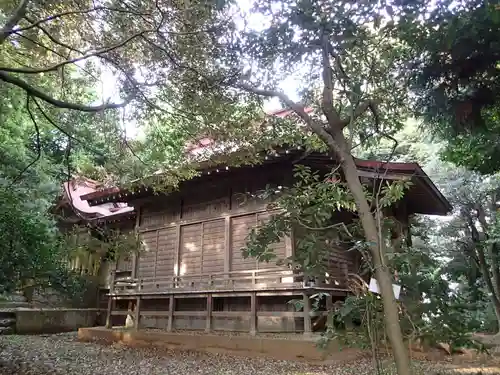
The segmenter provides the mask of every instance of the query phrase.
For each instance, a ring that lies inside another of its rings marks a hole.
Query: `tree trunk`
[[[324,83],[322,105],[322,109],[328,123],[327,129],[324,123],[308,115],[304,110],[303,106],[292,101],[284,94],[278,91],[257,89],[247,84],[239,83],[237,87],[246,91],[259,95],[270,97],[278,97],[292,109],[326,145],[340,163],[348,186],[354,198],[365,235],[365,239],[369,244],[374,264],[376,277],[380,290],[383,303],[386,329],[393,351],[397,369],[399,375],[411,375],[411,369],[408,354],[404,345],[403,338],[399,321],[398,307],[394,297],[390,272],[386,264],[385,250],[382,246],[383,242],[379,238],[375,219],[372,214],[360,180],[356,165],[351,154],[351,150],[343,133],[344,128],[362,114],[370,107],[374,112],[376,103],[372,101],[366,101],[357,106],[352,116],[346,119],[342,119],[333,104],[333,84],[332,69],[330,62],[329,40],[326,34],[322,36],[323,48],[323,79]]]
[[[497,335],[500,335],[500,304],[496,302],[498,302],[498,298],[493,298],[493,296],[490,298],[494,308],[497,321]]]
[[[366,240],[369,244],[370,251],[373,259],[373,264],[377,281],[379,286],[383,304],[386,330],[392,349],[397,369],[398,375],[410,375],[411,371],[409,357],[404,342],[400,324],[398,307],[394,295],[390,271],[387,265],[387,261],[382,239],[379,237],[376,222],[369,205],[359,177],[356,165],[353,158],[350,154],[344,153],[342,160],[342,168],[347,183],[356,203],[359,215],[365,235]],[[345,146],[345,139],[335,139],[340,144]],[[342,146],[341,149],[346,150]]]
[[[498,327],[500,332],[500,301],[499,297],[497,293],[497,289],[493,284],[489,272],[488,265],[486,261],[483,249],[478,246],[476,251],[478,256],[479,262],[480,267],[483,278],[486,284],[487,288],[491,295],[490,298],[494,307],[497,318]]]
[[[470,234],[472,240],[475,245],[475,251],[482,277],[491,295],[490,298],[494,307],[497,319],[498,329],[500,332],[500,298],[498,284],[499,275],[498,274],[498,260],[496,256],[496,244],[491,244],[487,245],[488,254],[491,258],[492,264],[488,265],[484,251],[480,242],[480,236],[472,217],[466,210],[462,210],[461,214],[466,220],[468,227],[466,229]],[[478,209],[478,219],[484,232],[489,228],[485,222],[484,211]],[[493,282],[490,274],[490,269],[491,267],[493,278]]]

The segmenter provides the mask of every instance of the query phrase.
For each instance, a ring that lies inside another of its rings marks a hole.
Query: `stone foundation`
[[[339,353],[343,362],[359,358],[361,352],[353,349],[344,349],[340,352],[340,347],[332,341],[326,349],[319,349],[314,337],[307,338],[302,335],[290,335],[290,338],[277,338],[262,336],[236,335],[198,334],[182,333],[171,333],[154,330],[127,330],[122,328],[108,329],[101,327],[93,328],[79,328],[78,333],[79,339],[83,341],[91,341],[111,344],[115,342],[119,342],[130,346],[141,347],[154,346],[169,349],[191,350],[207,352],[255,357],[256,356],[282,360],[303,361],[321,363],[339,360]]]
[[[19,308],[0,311],[0,323],[8,320],[9,324],[4,326],[10,328],[1,330],[5,334],[9,334],[13,333],[20,334],[32,334],[55,333],[75,331],[82,327],[102,325],[105,318],[105,311],[98,309],[46,309],[24,308]]]

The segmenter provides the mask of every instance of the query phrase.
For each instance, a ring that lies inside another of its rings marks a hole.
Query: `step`
[[[15,301],[4,301],[0,302],[0,310],[4,310],[20,308],[30,308],[31,306],[31,304],[27,302]]]

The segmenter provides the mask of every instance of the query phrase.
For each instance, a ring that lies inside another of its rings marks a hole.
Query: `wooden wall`
[[[140,255],[137,274],[138,278],[171,278],[175,276],[189,276],[218,274],[232,272],[276,267],[276,263],[260,263],[254,258],[244,258],[242,252],[248,235],[253,228],[270,219],[273,213],[266,210],[268,203],[259,198],[259,194],[269,185],[278,187],[290,184],[292,177],[292,166],[276,165],[235,170],[235,172],[201,178],[193,181],[178,192],[167,197],[155,196],[143,202],[139,209],[139,229],[145,248]],[[359,265],[357,254],[332,245],[332,250],[327,259],[330,279],[337,285],[336,280],[344,287],[348,273],[357,273]],[[273,245],[278,260],[292,255],[294,243],[283,238],[281,242]],[[339,216],[338,220],[345,220]]]
[[[201,180],[168,197],[155,196],[146,201],[140,206],[138,227],[144,246],[138,262],[137,278],[162,278],[166,277],[203,275],[273,267],[275,264],[260,264],[253,258],[243,259],[242,250],[246,243],[246,239],[252,228],[270,218],[272,214],[266,211],[267,202],[257,197],[258,193],[266,188],[266,184],[282,185],[291,174],[291,167],[287,169],[279,166],[273,168],[240,170],[210,179]],[[283,259],[292,249],[287,250],[284,240],[274,246],[277,256]]]

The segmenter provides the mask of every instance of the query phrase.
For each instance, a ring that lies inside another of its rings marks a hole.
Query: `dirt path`
[[[302,363],[253,358],[234,357],[225,355],[203,354],[191,352],[156,350],[152,348],[144,349],[132,349],[121,345],[103,346],[98,344],[77,342],[76,334],[63,334],[61,335],[31,336],[0,336],[0,375],[154,375],[240,375],[332,375],[366,375],[375,373],[370,359],[325,366],[314,366]],[[466,365],[452,365],[448,363],[415,362],[415,373],[424,375],[445,374],[500,374],[500,363],[494,364],[492,359],[488,364],[478,364],[469,361]],[[393,369],[386,368],[383,375],[394,373]]]

